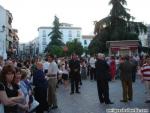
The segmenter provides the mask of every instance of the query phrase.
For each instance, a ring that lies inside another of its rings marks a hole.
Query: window
[[[77,31],[77,37],[80,37],[80,31]]]
[[[71,37],[72,37],[72,31],[70,29],[69,32],[68,36]]]
[[[43,46],[43,53],[45,50],[46,46]]]
[[[9,36],[12,37],[12,32],[10,28],[8,31]]]
[[[43,38],[42,43],[44,45],[46,45],[46,38]]]
[[[46,32],[47,31],[43,30],[43,37],[46,37]]]
[[[87,45],[87,41],[85,39],[84,41],[84,45]]]
[[[8,20],[9,25],[11,25],[12,21],[11,17],[9,17]]]

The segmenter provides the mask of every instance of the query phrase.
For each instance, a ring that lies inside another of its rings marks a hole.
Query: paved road
[[[122,91],[121,84],[119,80],[114,81],[109,83],[110,89],[110,98],[114,103],[115,104],[111,105],[100,104],[98,98],[97,88],[96,83],[95,81],[85,80],[84,80],[80,90],[82,94],[78,94],[70,95],[70,87],[67,91],[63,86],[61,86],[57,89],[58,107],[60,107],[56,110],[52,110],[48,113],[106,113],[106,109],[115,108],[132,108],[149,109],[150,112],[150,104],[146,104],[144,103],[145,99],[144,86],[138,79],[133,85],[133,101],[131,102],[125,103],[121,103],[120,101],[122,98]]]

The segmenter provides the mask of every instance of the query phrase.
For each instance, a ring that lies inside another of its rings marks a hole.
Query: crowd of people
[[[106,104],[114,104],[109,97],[109,82],[115,82],[116,79],[120,79],[122,84],[122,88],[123,90],[121,102],[127,102],[133,100],[133,89],[132,85],[136,80],[137,74],[143,83],[144,81],[146,92],[146,99],[145,103],[150,103],[150,56],[141,57],[137,56],[122,56],[114,57],[116,56],[107,57],[106,58],[104,54],[100,53],[95,56],[91,56],[90,58],[84,57],[86,58],[81,58],[74,53],[71,57],[65,58],[66,57],[59,58],[55,58],[55,56],[51,54],[48,55],[43,59],[36,58],[32,60],[20,61],[13,59],[4,60],[0,56],[0,113],[29,113],[33,112],[40,113],[44,113],[44,111],[48,111],[51,109],[57,109],[58,107],[56,92],[56,89],[59,88],[59,84],[63,84],[65,89],[68,90],[70,89],[70,95],[73,95],[74,93],[81,94],[80,88],[82,84],[82,80],[89,79],[97,83],[97,88],[99,100],[101,104],[105,103]],[[34,101],[38,104],[31,110]],[[71,88],[69,88],[69,83],[70,85]]]

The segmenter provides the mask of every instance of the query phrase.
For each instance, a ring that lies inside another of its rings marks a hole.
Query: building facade
[[[62,34],[62,40],[65,44],[67,41],[71,41],[75,39],[79,39],[77,40],[81,42],[82,38],[82,29],[79,27],[73,27],[73,25],[71,24],[65,23],[61,23],[60,27],[60,31]],[[38,36],[37,41],[39,42],[37,42],[39,50],[39,54],[42,54],[47,46],[51,40],[50,41],[50,36],[47,35],[52,32],[52,27],[39,27],[38,30]]]
[[[146,33],[142,32],[139,34],[139,40],[141,41],[142,45],[142,47],[149,47],[150,49],[150,25],[147,25],[147,32]]]
[[[15,48],[13,48],[14,43],[16,43],[16,40],[19,41],[19,39],[17,35],[18,30],[17,32],[17,30],[12,28],[12,23],[13,17],[11,13],[8,10],[4,9],[1,5],[0,8],[0,48],[3,48],[1,49],[0,50],[0,55],[3,56],[4,59],[6,59],[13,56],[14,52],[14,49],[17,49]],[[17,37],[18,39],[15,38]]]
[[[1,56],[5,59],[7,59],[6,46],[6,35],[8,35],[5,29],[6,23],[6,11],[1,5],[0,8],[0,49],[1,47],[0,52],[0,56]]]
[[[94,36],[95,35],[82,35],[82,39],[81,42],[83,46],[84,47],[88,47],[91,41],[93,40]]]
[[[22,60],[30,59],[30,54],[31,56],[30,51],[30,44],[28,43],[20,43],[19,46],[19,59]]]

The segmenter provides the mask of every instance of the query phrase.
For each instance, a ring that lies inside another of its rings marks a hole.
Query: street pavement
[[[60,85],[58,89],[57,90],[58,108],[59,109],[54,110],[50,110],[50,112],[48,113],[110,113],[105,111],[112,108],[119,109],[126,108],[134,109],[138,108],[139,109],[145,109],[149,110],[149,112],[145,112],[148,113],[150,113],[150,108],[150,104],[146,104],[144,103],[146,95],[145,92],[144,84],[139,80],[136,80],[135,84],[134,82],[133,85],[133,101],[131,102],[125,103],[121,103],[120,101],[122,98],[122,89],[120,80],[116,80],[109,83],[110,93],[110,98],[113,103],[114,101],[114,104],[110,105],[100,104],[98,97],[96,81],[87,80],[83,80],[83,84],[80,89],[81,94],[78,94],[70,95],[70,84],[68,88],[69,89],[65,89],[63,85]],[[122,113],[124,113],[123,111]],[[134,113],[136,113],[135,111]],[[142,113],[141,111],[140,113]]]

